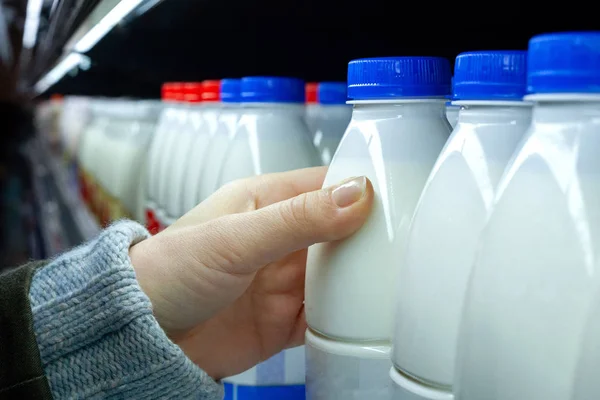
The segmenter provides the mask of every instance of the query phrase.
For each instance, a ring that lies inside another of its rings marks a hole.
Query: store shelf
[[[46,257],[54,255],[74,246],[78,245],[91,239],[99,233],[100,228],[81,200],[78,194],[69,189],[67,181],[68,177],[66,169],[61,165],[59,160],[50,153],[48,146],[43,144],[38,140],[30,144],[28,151],[33,171],[34,188],[38,211],[40,228]]]

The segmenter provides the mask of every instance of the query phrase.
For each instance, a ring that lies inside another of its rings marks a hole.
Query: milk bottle
[[[204,182],[203,171],[207,164],[210,153],[209,146],[215,135],[218,125],[219,116],[222,108],[222,104],[220,95],[221,89],[221,81],[218,80],[202,81],[202,102],[200,107],[197,112],[190,121],[190,126],[194,133],[194,140],[191,146],[182,190],[183,197],[177,217],[179,217],[196,206],[199,202],[199,192]],[[214,177],[212,183],[216,181],[217,177]]]
[[[460,107],[454,104],[450,101],[449,101],[447,102],[446,103],[446,117],[452,128],[456,128],[455,127],[458,121],[458,118]]]
[[[285,171],[319,165],[320,161],[318,154],[310,141],[309,134],[304,118],[304,84],[300,79],[277,77],[244,77],[241,81],[242,114],[237,125],[236,131],[223,161],[219,181],[219,186],[237,179],[260,174]]]
[[[143,209],[140,205],[140,198],[143,193],[140,189],[140,183],[143,179],[145,167],[145,160],[156,125],[157,105],[154,101],[138,100],[130,104],[130,112],[128,112],[126,129],[119,139],[119,149],[114,154],[114,164],[119,166],[113,179],[115,187],[115,195],[118,200],[117,213],[112,215],[112,220],[127,217],[140,221],[143,220]]]
[[[440,155],[425,185],[413,217],[407,241],[405,262],[401,269],[396,292],[397,298],[396,319],[392,353],[394,366],[390,371],[394,382],[395,399],[404,399],[410,392],[415,399],[451,398],[456,357],[457,336],[467,283],[474,260],[478,239],[492,205],[497,185],[508,162],[528,127],[531,119],[531,104],[522,101],[526,88],[526,51],[479,51],[463,53],[456,57],[453,102],[455,106],[461,107],[457,125]],[[400,376],[412,377],[412,382]],[[440,397],[442,391],[446,391],[446,397]]]
[[[185,123],[181,124],[173,150],[167,175],[167,190],[166,221],[163,222],[167,227],[183,215],[183,202],[185,198],[183,195],[187,175],[196,165],[202,158],[202,148],[198,149],[194,144],[197,138],[203,122],[204,112],[204,87],[203,83],[191,82],[185,82],[183,86],[184,100],[187,104],[185,119]]]
[[[452,103],[452,101],[447,101],[446,104],[446,117],[448,121],[453,129],[456,125],[457,124],[460,107]],[[452,91],[454,92],[454,77],[451,78]],[[451,99],[452,95],[448,97]]]
[[[97,179],[95,168],[98,150],[101,145],[106,127],[110,121],[110,116],[106,107],[107,101],[103,99],[95,99],[91,101],[91,118],[90,122],[84,130],[82,134],[81,141],[77,149],[77,157],[79,182],[81,197],[84,202],[97,219],[96,199]]]
[[[314,121],[313,143],[321,155],[323,165],[329,165],[337,147],[349,123],[352,111],[351,106],[347,105],[346,82],[320,82],[317,88],[318,100],[317,111]]]
[[[120,200],[119,201],[120,188],[122,185],[121,178],[131,172],[125,170],[126,161],[131,147],[126,139],[128,135],[129,121],[129,117],[133,110],[134,103],[130,100],[118,98],[111,100],[108,106],[110,114],[110,121],[105,130],[103,140],[96,150],[98,163],[96,167],[101,196],[100,201],[100,219],[101,225],[105,226],[117,218],[124,217]]]
[[[195,83],[189,82],[185,83],[172,83],[174,105],[173,106],[173,116],[167,127],[166,139],[158,160],[157,171],[158,176],[157,189],[157,208],[156,217],[161,229],[163,229],[173,221],[169,217],[167,210],[170,188],[172,182],[171,178],[174,174],[174,167],[175,161],[182,151],[180,144],[182,135],[185,130],[188,119],[190,104],[186,99],[184,88],[186,86],[189,98],[191,90]]]
[[[482,235],[476,261],[470,278],[459,341],[456,397],[462,400],[542,399],[546,400],[573,399],[580,372],[578,366],[590,313],[597,298],[600,281],[597,271],[600,248],[600,88],[600,32],[575,32],[539,35],[530,40],[528,55],[528,94],[524,99],[533,102],[532,123],[521,145],[500,181],[494,207]],[[598,398],[598,392],[586,399]]]
[[[161,90],[162,111],[160,113],[151,144],[146,164],[146,175],[145,180],[146,184],[145,195],[145,207],[146,227],[152,233],[157,233],[160,229],[160,225],[156,215],[157,209],[159,173],[160,160],[164,154],[164,149],[169,137],[169,129],[175,118],[177,111],[174,105],[176,86],[172,83],[163,83]]]
[[[280,172],[319,165],[320,159],[309,138],[309,133],[304,118],[304,82],[294,78],[272,77],[246,77],[241,79],[241,101],[243,106],[242,113],[222,165],[218,186],[237,179],[267,173]],[[282,352],[241,374],[224,380],[227,384],[226,397],[232,392],[239,399],[305,399],[304,380],[305,362],[304,347],[297,347]]]
[[[420,194],[433,165],[450,133],[450,127],[445,117],[445,101],[450,92],[450,65],[446,59],[434,57],[390,57],[353,60],[348,65],[348,96],[353,107],[352,119],[333,159],[324,183],[326,187],[349,177],[365,175],[371,180],[375,193],[374,205],[368,220],[358,232],[342,242],[319,244],[309,248],[306,277],[305,309],[309,328],[306,335],[307,361],[307,399],[387,399],[389,395],[390,342],[393,328],[394,284],[404,257],[404,248],[410,220]]]
[[[240,90],[240,79],[221,79],[220,93],[222,105],[219,113],[214,134],[209,136],[209,142],[205,154],[205,160],[203,164],[198,184],[198,189],[194,196],[194,202],[199,203],[203,201],[218,189],[218,182],[220,170],[229,145],[235,133],[236,127],[241,114],[240,101],[241,97]]]

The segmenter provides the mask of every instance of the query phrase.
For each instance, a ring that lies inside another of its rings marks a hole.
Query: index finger
[[[307,168],[278,173],[274,173],[262,175],[249,180],[247,190],[249,190],[254,198],[256,209],[262,208],[278,202],[283,201],[304,193],[314,191],[322,188],[325,176],[329,167],[323,166],[317,167]]]
[[[169,227],[171,231],[176,228],[201,224],[226,215],[253,211],[294,197],[300,194],[317,190],[321,188],[327,171],[327,167],[313,167],[285,172],[260,175],[233,182],[220,189],[215,193]]]

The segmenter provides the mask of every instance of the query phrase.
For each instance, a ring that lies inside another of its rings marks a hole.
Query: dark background
[[[308,81],[345,80],[347,62],[354,58],[373,56],[408,55],[441,55],[453,60],[460,51],[491,49],[526,49],[528,40],[534,34],[553,31],[600,29],[600,15],[590,7],[576,2],[538,5],[502,3],[427,2],[310,0],[306,1],[264,0],[251,1],[229,0],[165,0],[139,17],[131,19],[115,29],[88,53],[92,61],[92,67],[74,77],[67,77],[50,91],[59,93],[112,96],[159,97],[160,83],[166,81],[188,81],[250,75],[268,75],[297,76]]]

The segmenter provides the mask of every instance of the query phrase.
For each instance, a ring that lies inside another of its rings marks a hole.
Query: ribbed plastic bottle
[[[195,194],[195,199],[197,203],[202,202],[218,189],[218,182],[220,171],[223,165],[227,150],[235,133],[236,129],[241,113],[241,108],[240,103],[241,99],[240,84],[240,79],[223,79],[220,86],[221,108],[213,135],[211,135],[206,152],[205,162],[204,162],[199,180],[199,187]]]
[[[475,258],[478,240],[492,206],[498,183],[505,168],[529,126],[531,119],[531,104],[521,100],[526,92],[526,51],[477,51],[460,54],[455,60],[453,104],[461,108],[457,125],[440,155],[426,183],[413,217],[406,248],[406,259],[398,279],[396,319],[393,343],[391,376],[395,383],[393,399],[401,400],[407,397],[424,400],[451,399],[459,328],[467,284]]]
[[[310,136],[304,118],[304,82],[295,78],[273,77],[246,77],[241,79],[241,95],[242,107],[241,114],[235,133],[223,162],[218,187],[240,178],[274,172],[280,172],[320,165],[320,159],[316,150],[310,140]]]
[[[321,157],[323,165],[329,165],[334,154],[347,127],[351,117],[352,107],[346,104],[347,98],[347,84],[344,82],[319,82],[317,89],[317,103],[313,124],[313,142]]]
[[[203,121],[205,110],[205,84],[196,82],[188,82],[183,85],[184,95],[184,100],[187,105],[185,118],[185,122],[181,127],[174,147],[167,177],[166,219],[163,223],[167,226],[171,225],[175,221],[184,214],[183,206],[185,197],[186,183],[187,176],[203,158],[203,149],[199,149],[193,145],[198,137]]]
[[[218,119],[223,106],[221,100],[221,82],[218,80],[206,80],[201,83],[202,91],[202,102],[188,121],[189,129],[194,132],[194,138],[188,153],[185,173],[178,211],[174,217],[178,218],[192,209],[199,203],[198,193],[203,182],[202,175],[207,164],[207,160],[210,155],[209,147],[218,127]]]
[[[174,118],[174,96],[172,83],[164,83],[161,88],[161,95],[162,107],[155,130],[146,162],[145,191],[145,208],[146,228],[153,234],[157,233],[160,229],[160,225],[156,215],[158,194],[158,167],[160,158],[168,137],[170,121]]]
[[[589,371],[582,370],[580,361],[585,354],[586,334],[591,327],[590,313],[597,304],[600,286],[600,276],[597,272],[600,249],[600,106],[600,32],[568,32],[536,36],[530,39],[528,53],[528,93],[524,100],[533,102],[532,124],[500,183],[494,205],[478,247],[478,256],[471,274],[458,350],[456,398],[463,400],[482,400],[535,399],[554,400],[599,398],[600,392],[579,392],[591,388],[579,379]]]
[[[409,224],[419,197],[431,169],[450,133],[450,127],[445,116],[445,101],[450,92],[450,65],[446,59],[435,57],[391,57],[359,59],[350,62],[348,68],[348,96],[353,107],[352,119],[333,159],[324,182],[325,187],[354,176],[368,176],[376,193],[372,211],[364,226],[355,234],[340,242],[317,244],[309,248],[306,277],[305,309],[309,328],[306,335],[307,367],[307,399],[388,399],[391,339],[393,327],[395,285],[403,259]]]
[[[448,121],[452,127],[453,128],[455,127],[458,121],[458,116],[460,108],[460,107],[452,103],[452,101],[447,101],[446,104],[446,116]],[[452,77],[452,90],[454,93],[454,77]]]
[[[166,127],[167,131],[164,146],[160,149],[157,163],[156,213],[156,218],[161,230],[168,226],[170,222],[168,217],[167,208],[169,193],[169,175],[173,165],[176,156],[176,150],[178,145],[181,132],[183,132],[187,123],[189,104],[185,99],[184,83],[171,83],[173,106],[170,120]]]

